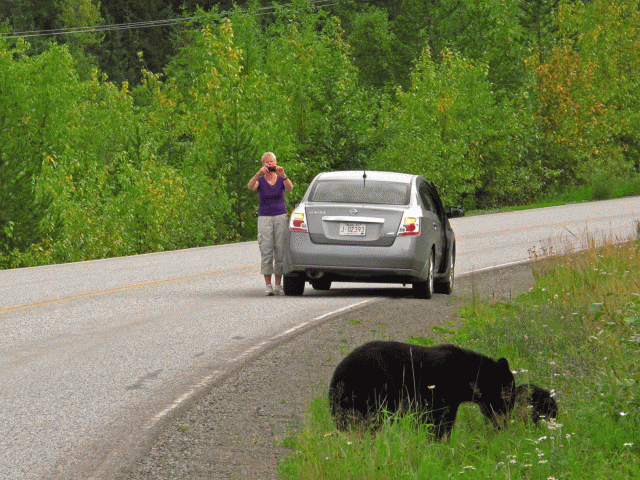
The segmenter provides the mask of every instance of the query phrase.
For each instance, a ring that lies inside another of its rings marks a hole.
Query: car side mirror
[[[445,210],[446,210],[446,214],[448,218],[454,218],[463,217],[465,214],[465,210],[461,207],[457,207],[447,206]]]

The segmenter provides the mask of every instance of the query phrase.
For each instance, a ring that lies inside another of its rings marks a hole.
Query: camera
[[[269,168],[268,166],[268,171],[273,172],[277,171],[276,170],[276,167],[274,167],[270,166]]]

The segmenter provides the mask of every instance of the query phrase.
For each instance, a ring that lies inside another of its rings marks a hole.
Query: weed
[[[431,337],[427,337],[422,336],[418,337],[408,337],[407,342],[415,345],[424,346],[432,346],[436,344],[435,340]]]
[[[540,421],[537,426],[518,421],[514,415],[508,430],[497,431],[483,420],[476,406],[467,404],[461,406],[449,443],[434,442],[426,429],[410,415],[387,425],[375,435],[364,432],[338,432],[331,418],[326,395],[311,400],[307,425],[296,437],[292,454],[283,461],[279,471],[282,478],[314,479],[469,478],[521,479],[528,478],[638,478],[640,472],[640,243],[636,240],[592,249],[565,257],[539,252],[534,262],[536,284],[530,291],[507,303],[479,302],[476,297],[461,312],[464,325],[448,338],[489,356],[507,356],[518,384],[534,383],[553,392],[560,408],[557,422]],[[431,339],[411,336],[407,341],[417,344],[431,344]]]
[[[455,329],[447,328],[437,325],[433,325],[432,328],[433,332],[439,334],[444,334],[451,335],[455,334]]]

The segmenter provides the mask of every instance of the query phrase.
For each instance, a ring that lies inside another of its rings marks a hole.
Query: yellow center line
[[[176,277],[172,278],[143,282],[104,289],[91,291],[67,296],[59,297],[28,303],[5,307],[0,309],[0,315],[17,311],[30,309],[69,301],[114,293],[167,283],[177,282],[224,273],[259,268],[255,265],[247,266],[237,267]]]

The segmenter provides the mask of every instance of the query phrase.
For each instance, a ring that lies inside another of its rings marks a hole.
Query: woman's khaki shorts
[[[276,216],[258,216],[258,242],[261,255],[261,273],[264,275],[283,275],[284,245],[286,228],[288,228],[288,218],[287,214]]]

